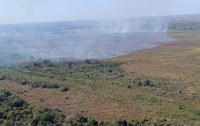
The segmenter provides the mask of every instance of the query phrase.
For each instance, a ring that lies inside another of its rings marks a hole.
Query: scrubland
[[[90,125],[116,125],[120,126],[161,125],[199,125],[200,117],[200,84],[200,66],[200,36],[199,38],[200,29],[196,26],[199,26],[197,21],[191,23],[185,22],[177,22],[170,26],[168,30],[168,34],[177,39],[174,42],[151,49],[136,52],[136,53],[104,60],[89,60],[81,61],[53,63],[49,60],[43,60],[32,62],[23,63],[16,66],[8,66],[0,69],[0,123],[3,125],[44,125]]]

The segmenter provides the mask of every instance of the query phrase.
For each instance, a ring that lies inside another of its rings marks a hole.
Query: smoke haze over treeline
[[[86,1],[76,0],[73,1],[69,0],[46,0],[42,1],[38,0],[33,1],[31,0],[6,1],[0,0],[0,19],[1,17],[0,26],[0,63],[3,64],[11,63],[11,64],[20,62],[36,60],[40,58],[45,59],[57,59],[61,58],[66,60],[79,59],[97,59],[108,58],[128,54],[140,50],[157,46],[157,42],[170,42],[174,40],[166,34],[169,26],[169,17],[163,17],[159,15],[171,15],[178,14],[173,12],[174,6],[179,0],[172,1],[172,0],[165,1],[161,0],[127,0],[123,1],[119,0],[104,0],[100,1],[94,0],[84,0]],[[179,8],[181,11],[184,6],[181,3]],[[29,23],[31,22],[44,22],[42,23]],[[183,0],[182,3],[187,3],[187,1]],[[78,20],[76,21],[65,21],[67,20]],[[195,11],[189,11],[192,13],[197,12]],[[131,18],[133,17],[141,17],[139,18]],[[192,7],[195,10],[196,6]],[[160,16],[158,17],[151,17],[153,16]],[[90,19],[96,19],[94,20],[88,20]]]
[[[14,63],[26,61],[36,60],[40,58],[45,59],[63,59],[67,60],[78,59],[97,59],[108,58],[122,55],[134,52],[142,49],[155,47],[157,42],[164,41],[173,41],[166,33],[168,25],[164,23],[162,18],[156,21],[151,18],[140,18],[138,19],[129,19],[107,20],[92,20],[82,21],[60,22],[27,24],[5,25],[0,25],[0,61],[6,63]]]

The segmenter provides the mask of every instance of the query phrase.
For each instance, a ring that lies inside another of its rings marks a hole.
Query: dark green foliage
[[[117,126],[128,126],[128,124],[126,120],[125,120],[120,119],[116,122]]]
[[[59,85],[57,84],[45,82],[33,82],[35,83],[30,83],[29,85],[34,88],[48,88],[52,89],[59,88]]]
[[[40,86],[40,84],[38,83],[33,83],[29,85],[34,88],[39,88]]]
[[[16,71],[12,71],[12,72],[6,75],[3,75],[3,80],[8,80],[15,81],[23,85],[29,85],[34,88],[51,88],[49,89],[59,88],[59,85],[55,83],[51,83],[51,82],[45,80],[44,82],[44,80],[40,81],[39,79],[37,80],[33,80],[26,76],[21,76],[19,75],[23,73],[21,73]]]
[[[179,30],[183,31],[192,30],[199,30],[200,28],[200,22],[197,20],[191,21],[193,20],[187,20],[189,21],[185,20],[181,20],[183,21],[173,21],[169,23],[169,28],[168,26],[169,30]]]
[[[143,85],[146,86],[151,86],[151,81],[149,79],[145,79],[143,82]]]
[[[153,86],[152,81],[150,79],[146,78],[137,78],[133,80],[133,84],[139,87],[142,86],[146,87],[147,86]]]
[[[11,92],[5,91],[0,91],[1,102],[0,107],[0,125],[7,126],[29,126],[27,125],[34,126],[52,126],[58,124],[64,124],[64,120],[65,116],[61,112],[57,110],[53,110],[46,108],[42,108],[38,110],[34,110],[33,108],[30,108],[28,104],[18,97],[15,96],[10,93]]]
[[[142,86],[142,82],[143,81],[139,80],[136,82],[137,86]]]
[[[127,88],[130,89],[133,87],[129,84],[128,86],[127,84]]]
[[[38,126],[39,125],[44,126],[48,125],[51,126],[55,124],[62,124],[64,119],[64,115],[60,112],[57,110],[53,110],[46,108],[40,108],[42,109],[38,110],[33,119],[31,124],[34,126]]]
[[[87,123],[88,122],[88,118],[87,118],[82,115],[77,115],[76,120],[81,123]]]
[[[34,63],[23,65],[27,68],[28,68],[32,66],[35,67],[53,67],[54,66],[52,62],[50,60],[46,59],[42,60],[44,59],[39,59],[38,61],[32,62]]]
[[[20,83],[23,85],[31,84],[30,83],[28,80],[24,79],[23,81],[22,79]]]
[[[102,62],[95,60],[84,60],[86,61],[72,62],[68,62],[64,63],[66,67],[65,67],[67,71],[72,72],[70,73],[75,73],[79,72],[78,73],[82,72],[86,74],[88,73],[92,73],[97,76],[102,75],[115,75],[120,76],[120,75],[125,73],[120,69],[119,64],[115,63]]]
[[[31,120],[32,114],[32,110],[29,106],[28,108],[28,104],[26,103],[21,99],[17,97],[12,95],[10,92],[6,91],[2,91],[0,92],[1,96],[0,115],[0,124],[7,126],[26,126],[28,125],[30,120]]]
[[[146,98],[142,95],[140,94],[136,95],[133,97],[133,100],[137,100],[142,101]]]
[[[75,116],[76,117],[69,118],[66,120],[66,124],[70,126],[110,126],[110,123],[99,122],[99,121],[93,119],[88,117],[83,117],[85,116],[79,114]]]
[[[61,92],[65,92],[69,90],[69,88],[65,86],[66,87],[61,87]]]
[[[12,97],[10,101],[6,103],[6,106],[10,106],[12,108],[17,107],[15,108],[20,108],[24,106],[25,104],[25,102],[21,99],[17,97]]]
[[[147,100],[152,103],[156,103],[157,104],[163,102],[161,100],[154,97],[151,97]]]
[[[0,72],[0,78],[1,76],[3,80],[9,80],[17,82],[23,85],[29,85],[34,88],[61,88],[64,86],[70,87],[66,85],[66,81],[73,81],[73,83],[85,84],[84,83],[84,81],[91,80],[89,81],[103,80],[107,79],[114,80],[122,78],[125,76],[125,72],[118,66],[121,64],[109,62],[103,62],[94,60],[90,60],[71,62],[62,62],[53,64],[48,60],[41,60],[41,59],[36,62],[23,64],[17,66],[13,69],[1,69]]]
[[[0,104],[1,104],[8,99],[8,97],[12,94],[10,92],[6,91],[1,91],[0,94]]]
[[[193,110],[193,113],[196,115],[200,116],[200,110]]]
[[[5,80],[6,78],[5,74],[4,76],[3,74],[1,77],[0,75],[0,80]]]
[[[142,83],[141,78],[137,78],[133,80],[133,84],[137,86],[142,86]]]
[[[85,60],[84,63],[89,64],[92,62],[89,60]]]
[[[3,112],[0,112],[0,119],[2,119],[4,114]]]
[[[88,120],[88,124],[92,126],[98,126],[98,121],[97,121],[93,119],[89,118]]]
[[[58,88],[60,87],[56,84],[41,84],[40,87],[43,88],[48,88],[53,89]]]

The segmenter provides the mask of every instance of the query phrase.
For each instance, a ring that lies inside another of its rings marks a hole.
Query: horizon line
[[[25,22],[9,23],[0,23],[0,26],[5,25],[16,25],[31,24],[36,24],[49,23],[64,22],[62,23],[67,22],[71,22],[86,21],[98,21],[103,20],[101,21],[106,20],[112,20],[127,19],[132,19],[147,18],[157,18],[161,17],[165,18],[163,17],[167,18],[166,17],[170,18],[168,17],[183,16],[193,16],[197,15],[195,16],[199,15],[200,17],[200,13],[197,13],[193,14],[182,14],[166,15],[150,16],[143,16],[131,17],[127,17],[111,18],[95,18],[91,19],[93,18],[89,19],[79,19],[75,20],[77,19],[62,20],[42,21]]]

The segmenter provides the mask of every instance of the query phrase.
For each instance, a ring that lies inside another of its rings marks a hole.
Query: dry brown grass
[[[200,69],[199,65],[200,63],[200,38],[196,32],[185,32],[179,31],[181,32],[175,31],[177,32],[171,32],[172,36],[176,37],[177,39],[178,40],[170,44],[158,47],[148,50],[141,51],[137,53],[119,57],[113,58],[105,61],[107,61],[122,62],[123,64],[121,67],[126,71],[131,74],[135,73],[137,74],[141,74],[147,76],[156,77],[169,78],[174,80],[175,81],[181,81],[185,83],[191,83],[195,84],[199,83],[199,79],[200,75],[199,71]],[[193,92],[197,91],[196,90],[196,89],[192,91]],[[190,89],[191,91],[191,86]]]
[[[199,56],[193,56],[198,53],[199,53],[198,50],[200,46],[199,44],[199,47],[195,47],[183,46],[181,42],[181,44],[175,43],[177,44],[171,44],[163,47],[159,47],[151,50],[148,50],[131,55],[124,56],[115,58],[116,59],[112,59],[112,61],[119,62],[125,62],[122,66],[124,69],[130,73],[134,72],[137,73],[143,74],[149,76],[161,76],[161,77],[181,79],[184,75],[191,74],[188,72],[194,71],[199,63],[198,58],[199,60]]]
[[[135,117],[135,110],[127,109],[125,108],[119,104],[103,97],[97,93],[93,92],[92,90],[88,90],[86,87],[82,86],[75,88],[72,89],[65,93],[61,92],[58,90],[54,89],[50,89],[32,88],[29,86],[20,85],[15,83],[16,82],[4,81],[0,81],[0,90],[4,89],[8,90],[12,93],[20,97],[33,107],[39,108],[44,106],[49,107],[56,109],[57,108],[63,112],[67,115],[73,115],[78,113],[82,113],[85,115],[97,118],[97,119],[106,120],[117,120],[118,118],[125,117]]]

